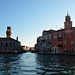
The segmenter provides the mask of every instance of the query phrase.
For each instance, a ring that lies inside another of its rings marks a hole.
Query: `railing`
[[[62,40],[62,37],[58,37],[59,40]]]
[[[62,47],[63,45],[62,44],[58,44],[58,47]]]
[[[45,42],[47,40],[43,39],[42,42]]]

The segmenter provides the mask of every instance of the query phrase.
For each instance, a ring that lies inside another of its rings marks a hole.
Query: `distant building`
[[[16,40],[12,38],[11,37],[12,32],[11,31],[11,27],[7,27],[7,29],[6,33],[7,37],[2,37],[4,38],[0,37],[0,53],[23,53],[24,51],[22,47],[21,48],[21,43],[22,42],[18,41],[18,36]]]
[[[35,52],[35,47],[30,47],[29,51],[33,53]]]
[[[22,46],[22,47],[25,51],[29,51],[30,47],[28,46]]]
[[[37,40],[37,44],[35,46],[36,50],[41,53],[75,53],[75,27],[72,27],[72,22],[70,16],[69,17],[68,12],[66,18],[65,16],[64,29],[56,30],[58,31],[54,30],[47,30],[49,31],[45,30],[44,29],[42,36],[38,37]]]

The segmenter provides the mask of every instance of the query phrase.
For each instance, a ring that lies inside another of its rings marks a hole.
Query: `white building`
[[[21,48],[21,43],[22,42],[18,41],[18,36],[16,40],[12,38],[11,37],[11,27],[7,27],[7,29],[6,33],[7,37],[1,38],[0,39],[0,53],[23,53],[24,51],[22,47]]]

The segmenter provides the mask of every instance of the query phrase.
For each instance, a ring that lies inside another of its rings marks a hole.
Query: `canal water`
[[[17,54],[0,54],[0,75],[75,75],[75,56],[65,55],[44,55],[32,53],[27,52],[29,53]]]

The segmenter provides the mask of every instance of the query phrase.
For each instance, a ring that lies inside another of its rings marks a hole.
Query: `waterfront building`
[[[44,53],[75,53],[75,27],[72,27],[72,22],[70,16],[69,17],[68,12],[66,18],[65,16],[64,29],[56,30],[47,30],[49,31],[45,30],[44,29],[42,36],[38,37],[37,40],[37,45],[36,43],[35,47],[37,51],[37,52]]]
[[[22,46],[22,47],[25,51],[29,51],[30,47],[28,46]]]
[[[21,53],[25,52],[21,45],[21,43],[22,42],[18,41],[18,36],[17,39],[15,39],[11,38],[11,33],[12,35],[11,28],[12,27],[7,27],[6,36],[7,37],[0,37],[0,53]]]
[[[35,53],[36,51],[35,52],[35,47],[30,47],[29,52]]]

